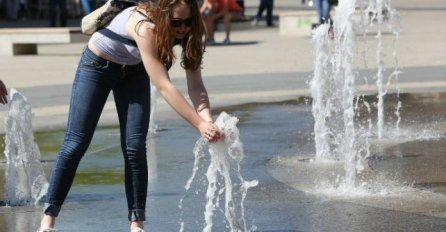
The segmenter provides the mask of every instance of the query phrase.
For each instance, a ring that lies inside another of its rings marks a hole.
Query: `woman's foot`
[[[130,225],[130,232],[144,232],[144,226],[143,221],[132,221]]]
[[[42,229],[44,228],[40,228],[36,231],[39,232],[55,232],[57,231],[53,228],[48,228]]]
[[[131,232],[143,232],[145,231],[141,228],[138,227],[136,228],[131,229]]]
[[[42,219],[41,223],[40,228],[37,232],[55,232],[56,230],[54,229],[55,221],[55,217],[51,216],[45,214]]]

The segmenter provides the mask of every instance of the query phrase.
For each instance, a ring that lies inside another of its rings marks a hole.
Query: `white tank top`
[[[129,65],[133,65],[137,64],[141,62],[141,56],[139,51],[137,47],[125,44],[119,41],[110,38],[98,32],[95,32],[90,39],[96,47],[109,57],[115,62],[121,64]],[[128,34],[126,30],[126,25],[129,19],[134,11],[135,7],[129,7],[121,12],[116,16],[112,20],[106,27],[108,29],[119,35],[124,38],[131,39]],[[144,16],[139,14],[135,14],[138,20],[145,20]]]

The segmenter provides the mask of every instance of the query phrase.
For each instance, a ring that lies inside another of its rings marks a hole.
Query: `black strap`
[[[104,28],[98,31],[98,32],[103,35],[111,39],[124,43],[124,44],[132,46],[137,47],[137,45],[135,41],[124,37],[114,32],[107,28]]]
[[[111,2],[111,6],[118,8],[121,10],[123,10],[129,7],[131,7],[137,5],[138,1],[128,0],[112,0]]]
[[[103,28],[97,32],[111,39],[124,43],[124,44],[132,46],[137,47],[137,45],[135,41],[124,37],[114,32],[107,28]],[[122,7],[120,8],[123,9],[136,5],[137,1],[125,0],[114,0],[112,4],[118,4],[117,8],[118,7]],[[136,9],[137,12],[143,16],[148,17],[144,13]]]
[[[137,12],[142,16],[147,17],[147,15],[146,14],[142,12],[137,9],[136,8],[136,12]],[[153,23],[151,20],[149,21]]]

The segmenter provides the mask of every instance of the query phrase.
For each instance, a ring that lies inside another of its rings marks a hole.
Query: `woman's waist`
[[[103,52],[99,49],[92,43],[88,43],[88,44],[85,49],[83,55],[89,57],[87,58],[95,60],[99,63],[107,63],[107,66],[111,68],[118,68],[122,69],[124,68],[128,70],[138,68],[136,69],[144,68],[144,67],[141,61],[139,63],[133,64],[127,64],[120,62],[115,61],[115,60]]]
[[[90,41],[87,46],[87,47],[93,54],[99,58],[106,60],[110,62],[114,65],[121,66],[137,66],[142,64],[141,59],[138,59],[134,57],[124,57],[121,53],[120,56],[114,57],[110,55],[103,51],[99,48],[91,41]]]

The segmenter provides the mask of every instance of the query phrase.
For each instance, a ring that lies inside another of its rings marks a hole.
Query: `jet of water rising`
[[[389,12],[390,18],[398,18],[397,14],[390,6],[390,0],[369,0],[367,9],[365,9],[362,0],[347,0],[339,2],[334,19],[333,30],[335,35],[333,42],[328,38],[329,24],[321,25],[313,31],[314,75],[313,79],[310,83],[310,88],[313,99],[313,114],[315,121],[314,131],[315,133],[316,161],[339,160],[344,162],[345,180],[344,187],[349,188],[354,188],[356,183],[356,174],[363,169],[363,156],[370,155],[368,137],[371,130],[371,120],[368,120],[369,130],[366,134],[360,134],[355,127],[354,117],[358,102],[354,104],[355,90],[355,74],[353,70],[354,50],[355,46],[354,15],[357,5],[361,5],[361,17],[362,29],[366,26],[365,14],[368,18],[368,25],[376,19],[378,26],[376,59],[378,63],[378,68],[376,76],[376,83],[378,87],[377,103],[378,113],[377,119],[378,137],[382,138],[384,121],[383,114],[383,102],[392,78],[397,80],[399,72],[397,67],[385,84],[384,79],[384,60],[385,56],[382,38],[382,27],[385,12]],[[398,119],[396,123],[397,131],[399,126],[401,102],[398,102],[395,114]],[[398,27],[391,29],[398,38]],[[396,53],[394,49],[393,55],[397,66]],[[365,101],[366,107],[371,108]]]
[[[15,89],[11,89],[10,94],[9,110],[5,122],[5,154],[7,162],[6,179],[6,202],[11,206],[22,205],[32,203],[37,204],[40,199],[46,194],[48,183],[43,170],[39,148],[34,141],[31,119],[32,118],[31,107],[26,98]]]
[[[248,189],[258,185],[258,180],[247,181],[242,177],[240,163],[244,157],[243,146],[239,138],[239,131],[236,125],[239,119],[230,116],[223,111],[215,122],[225,136],[224,141],[209,144],[208,153],[210,157],[210,163],[205,175],[208,182],[206,196],[207,200],[204,213],[205,219],[205,226],[202,232],[211,232],[213,225],[213,219],[215,211],[220,208],[220,200],[224,198],[224,214],[228,225],[232,232],[252,231],[256,228],[248,228],[245,218],[244,200],[245,201]],[[192,174],[185,186],[186,191],[189,190],[199,168],[200,162],[206,155],[206,142],[202,137],[196,144],[194,148],[195,159]],[[185,198],[181,198],[178,208],[182,209],[182,203]],[[184,231],[184,224],[182,221],[180,231]]]
[[[378,68],[376,74],[376,84],[378,89],[377,100],[378,100],[377,107],[377,137],[381,140],[384,136],[384,128],[385,124],[384,113],[384,96],[387,94],[390,83],[394,80],[396,80],[396,84],[400,73],[395,45],[397,39],[398,39],[401,28],[400,24],[399,15],[391,6],[391,0],[369,0],[368,5],[364,12],[369,16],[369,25],[375,23],[377,30],[376,41],[377,39],[376,54],[376,61]],[[387,26],[394,35],[392,56],[394,61],[395,67],[394,71],[387,77],[387,81],[385,81],[385,76],[384,71],[386,70],[385,61],[387,55],[385,51],[383,37],[384,26]],[[396,107],[395,114],[397,117],[396,130],[399,131],[400,114],[399,113],[401,103],[399,101]],[[399,97],[399,89],[397,85],[397,94]]]
[[[355,182],[355,177],[357,158],[354,121],[354,84],[355,76],[352,68],[353,52],[355,45],[355,38],[353,28],[352,16],[355,10],[355,0],[351,1],[340,1],[335,18],[333,26],[335,37],[333,43],[334,51],[330,50],[330,41],[328,38],[328,31],[331,25],[321,25],[315,30],[313,35],[314,59],[315,68],[314,77],[310,84],[311,91],[313,98],[313,113],[315,121],[316,160],[344,160],[346,175],[345,180],[348,186],[353,186]]]
[[[315,141],[316,151],[316,159],[320,161],[330,159],[332,150],[337,142],[336,140],[336,136],[330,128],[333,124],[333,120],[329,120],[335,118],[336,107],[339,100],[341,99],[335,97],[340,95],[336,92],[340,89],[335,87],[336,84],[331,73],[331,67],[332,67],[328,34],[329,27],[328,23],[320,26],[314,32],[313,36],[314,60],[314,73],[313,78],[310,82],[310,91],[313,98],[312,105],[312,112],[315,119],[314,122]],[[329,140],[329,138],[333,138],[333,140]]]

